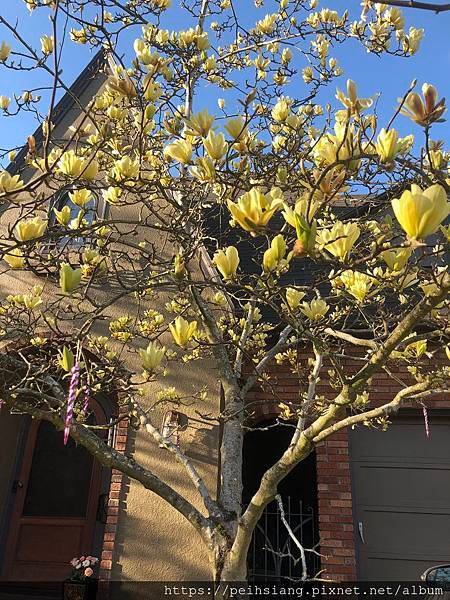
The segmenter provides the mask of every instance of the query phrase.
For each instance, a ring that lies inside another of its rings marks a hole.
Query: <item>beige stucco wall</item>
[[[145,490],[142,485],[134,481],[125,480],[120,501],[117,541],[113,557],[112,577],[123,581],[144,580],[174,580],[205,579],[209,574],[206,554],[197,535],[190,525],[173,509],[152,493]],[[219,382],[211,364],[206,361],[198,361],[172,370],[164,381],[164,386],[175,386],[187,395],[202,387],[207,386],[207,398],[199,405],[184,406],[179,409],[189,416],[188,429],[181,434],[181,447],[191,456],[213,495],[217,485],[217,450],[219,441],[217,425],[201,416],[217,414],[219,405]],[[160,449],[147,432],[130,430],[127,452],[145,467],[150,469],[175,488],[185,497],[201,509],[200,500],[184,472],[167,450]],[[0,268],[0,301],[8,295],[27,292],[35,284],[44,285],[43,299],[52,298],[58,291],[55,281],[41,279],[21,271],[6,271]],[[107,310],[107,314],[111,319],[125,314],[136,315],[138,310],[137,301],[130,298],[116,303]],[[111,287],[106,278],[92,288],[97,300],[110,297]],[[154,384],[146,386],[142,401],[143,407],[151,407],[160,386]],[[131,369],[139,372],[140,368],[135,347],[131,346],[130,351],[124,355],[125,364]],[[63,136],[76,115],[76,110],[57,128],[56,137]],[[166,407],[160,407],[152,413],[152,422],[159,427]],[[86,91],[82,100],[85,104],[99,88],[98,82],[94,82],[90,90]],[[0,219],[0,234],[5,231],[12,213],[5,213]],[[103,336],[107,331],[107,323],[99,323],[91,333]],[[7,444],[8,460],[13,461],[14,449],[14,433],[11,428],[12,443]],[[167,298],[160,297],[157,304],[148,304],[145,308],[155,308],[164,313],[163,306]],[[0,481],[8,475],[8,467],[1,462]],[[158,239],[142,230],[140,235],[157,243]],[[0,444],[3,442],[0,428]],[[170,248],[165,248],[165,252],[170,253]]]

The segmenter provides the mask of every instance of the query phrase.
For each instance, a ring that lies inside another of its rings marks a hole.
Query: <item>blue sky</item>
[[[347,77],[354,79],[358,84],[361,96],[370,96],[381,89],[382,95],[379,101],[379,113],[382,119],[388,120],[395,109],[397,98],[403,94],[413,79],[417,77],[420,87],[424,81],[437,85],[441,96],[450,93],[450,74],[450,12],[439,15],[411,9],[405,11],[407,26],[424,27],[426,33],[419,54],[409,59],[390,57],[379,58],[368,53],[356,42],[352,41],[341,46],[332,52],[344,69],[344,75],[338,80],[340,87],[344,88]],[[41,9],[30,14],[22,0],[3,0],[0,4],[0,15],[13,24],[18,22],[20,32],[34,48],[40,48],[39,37],[44,33],[51,34],[51,28],[48,9]],[[15,72],[0,66],[0,94],[12,97],[13,93],[21,94],[23,90],[48,85],[49,81],[41,71],[25,73]],[[6,118],[0,115],[1,149],[23,144],[29,134],[35,129],[36,123],[32,115],[21,114],[19,118]],[[93,56],[87,47],[69,43],[65,46],[62,64],[64,81],[70,84]],[[246,21],[254,21],[270,11],[268,7],[256,9],[252,0],[240,0],[236,5]],[[181,17],[177,0],[173,0],[173,5],[161,24],[168,29],[180,29],[186,27],[186,19]],[[352,0],[344,3],[340,0],[328,0],[319,4],[343,12],[343,8],[349,8],[353,17],[360,12],[359,0]],[[449,124],[446,122],[436,127],[433,138],[449,140]],[[15,51],[21,46],[0,23],[0,41],[5,40],[12,45]],[[134,38],[138,36],[140,31],[138,27],[132,32],[128,32],[124,40],[123,49],[131,49]],[[396,126],[402,133],[411,133],[411,124],[407,119],[400,117]],[[210,103],[211,113],[216,107],[206,91],[202,96],[203,103],[196,106],[197,111]],[[331,101],[337,84],[333,83],[328,93]],[[42,110],[47,109],[43,102]]]

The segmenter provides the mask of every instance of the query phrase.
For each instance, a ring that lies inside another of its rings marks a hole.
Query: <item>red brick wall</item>
[[[321,574],[325,578],[341,581],[356,581],[356,568],[352,503],[350,466],[347,430],[335,434],[317,446],[316,451],[317,473],[320,551],[322,555],[321,568],[325,571]]]
[[[123,480],[122,472],[112,469],[111,479],[107,509],[107,521],[105,526],[102,551],[100,559],[100,568],[99,575],[101,581],[109,581],[111,574],[118,523],[118,517],[120,496]],[[128,420],[124,418],[116,425],[116,434],[114,442],[114,448],[120,452],[124,452],[126,448],[128,429]]]

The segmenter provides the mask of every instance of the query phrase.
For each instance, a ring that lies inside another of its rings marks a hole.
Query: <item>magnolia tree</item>
[[[397,6],[366,1],[358,19],[317,5],[317,0],[258,0],[244,10],[236,0],[187,0],[170,9],[170,0],[24,0],[34,19],[43,11],[51,22],[37,47],[16,26],[0,16],[5,39],[0,48],[1,71],[39,72],[51,96],[38,97],[35,90],[0,99],[4,119],[17,119],[30,112],[42,125],[42,141],[30,136],[25,159],[0,174],[2,222],[0,283],[17,271],[38,283],[21,295],[1,294],[0,325],[2,343],[0,393],[5,409],[48,420],[105,464],[135,479],[179,511],[199,534],[210,558],[211,574],[219,581],[246,580],[246,556],[254,529],[266,506],[276,498],[278,484],[331,433],[360,423],[382,427],[404,401],[421,404],[444,389],[448,368],[445,364],[449,278],[445,265],[450,230],[445,221],[449,213],[448,155],[437,136],[446,108],[432,84],[402,90],[388,120],[379,122],[374,98],[360,98],[355,81],[335,82],[343,73],[334,54],[339,44],[358,43],[370,53],[407,57],[417,53],[424,30],[405,26],[405,17]],[[223,389],[223,410],[213,418],[222,424],[220,494],[213,498],[190,458],[168,437],[162,436],[139,392],[146,381],[161,386],[158,401],[176,407],[185,402],[199,402],[209,391],[199,387],[189,399],[164,382],[176,362],[182,370],[206,359],[214,363]],[[298,393],[279,406],[279,415],[293,430],[289,447],[265,473],[246,510],[241,509],[243,436],[251,408],[246,408],[246,396],[257,385],[277,399],[274,371],[282,363],[298,378]],[[103,442],[89,422],[89,393],[117,392],[126,419],[164,446],[184,468],[200,499],[195,507],[159,476]],[[86,107],[78,103],[81,116],[64,140],[56,137],[53,120],[57,94],[67,89],[59,69],[67,48],[75,55],[78,44],[104,49],[109,61],[106,84]],[[392,377],[392,398],[376,405],[374,377],[382,371]],[[184,12],[186,30],[169,30],[174,9]],[[111,318],[110,309],[128,298],[135,310]],[[241,268],[240,241],[250,248],[252,269]],[[316,389],[319,380],[327,381],[333,393],[324,398]],[[135,355],[136,373],[121,361],[125,351]],[[211,232],[218,213],[223,227],[220,243]],[[399,119],[410,126],[410,135],[401,138],[396,128]],[[357,371],[348,374],[344,365],[350,356],[357,360]],[[67,205],[54,204],[59,190],[68,190]],[[198,269],[198,255],[211,259],[211,269]],[[109,206],[103,217],[93,209],[100,199]],[[308,282],[296,276],[307,264]],[[98,324],[106,326],[107,335],[96,335]],[[131,31],[136,39],[132,48],[126,47]]]

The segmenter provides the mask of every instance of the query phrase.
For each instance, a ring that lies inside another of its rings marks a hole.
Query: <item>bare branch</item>
[[[370,0],[375,4],[385,4],[391,6],[395,6],[403,8],[410,8],[430,11],[438,14],[442,12],[450,11],[450,4],[448,3],[441,4],[435,3],[422,2],[414,0]]]

